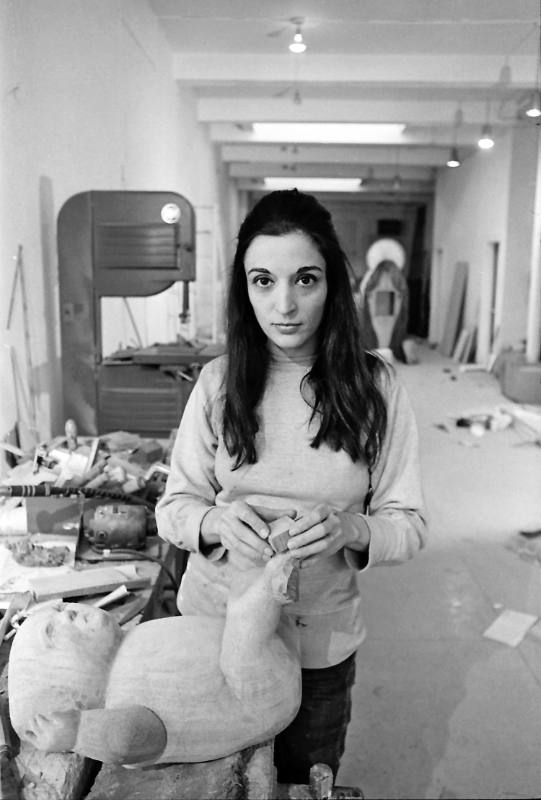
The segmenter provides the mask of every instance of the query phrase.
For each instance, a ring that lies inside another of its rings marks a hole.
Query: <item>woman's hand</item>
[[[240,500],[235,500],[228,506],[212,508],[203,519],[201,527],[201,536],[207,544],[221,543],[227,550],[246,559],[254,565],[259,566],[263,565],[275,553],[266,541],[269,535],[270,529],[267,523],[285,515],[294,516],[296,512],[292,509],[272,509],[258,506],[253,507]]]
[[[369,543],[369,534],[368,529],[361,518],[355,513],[337,511],[326,504],[319,504],[296,521],[290,529],[290,540],[288,546],[295,557],[301,559],[301,566],[306,566],[334,554],[346,546],[356,550],[365,550]]]

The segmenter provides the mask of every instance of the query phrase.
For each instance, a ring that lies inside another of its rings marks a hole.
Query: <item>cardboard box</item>
[[[541,404],[541,362],[526,363],[524,356],[506,360],[500,378],[502,393],[515,402],[533,404]]]

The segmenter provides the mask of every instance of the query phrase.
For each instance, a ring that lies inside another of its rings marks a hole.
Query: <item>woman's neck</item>
[[[303,353],[289,352],[276,346],[275,344],[269,341],[268,344],[268,349],[271,362],[278,364],[296,364],[302,366],[307,366],[312,364],[316,355],[316,351],[309,353]]]

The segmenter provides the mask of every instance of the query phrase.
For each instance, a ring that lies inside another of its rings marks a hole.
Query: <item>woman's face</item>
[[[323,315],[327,293],[326,265],[322,255],[309,237],[301,232],[292,232],[279,236],[259,235],[252,241],[245,254],[244,265],[248,286],[248,295],[258,323],[270,342],[291,356],[311,355],[316,351],[317,334]]]

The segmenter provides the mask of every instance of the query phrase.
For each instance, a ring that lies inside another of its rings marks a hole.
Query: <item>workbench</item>
[[[0,711],[6,724],[6,737],[10,752],[0,765],[0,800],[225,800],[311,800],[323,798],[342,798],[346,800],[364,797],[356,787],[332,787],[332,775],[326,779],[326,788],[317,785],[277,784],[273,760],[273,740],[267,741],[215,760],[198,763],[163,764],[155,766],[128,768],[101,763],[74,753],[45,754],[26,742],[20,742],[9,724],[8,705],[7,659],[11,640],[4,642],[0,648]],[[146,605],[130,624],[176,613],[176,591],[170,591],[168,572],[183,573],[187,553],[168,546],[161,568],[156,562],[136,561],[140,570],[150,577],[150,585],[143,590]]]
[[[0,712],[3,716],[12,756],[3,766],[0,776],[0,799],[5,800],[84,800],[102,764],[75,754],[45,754],[35,750],[30,744],[20,742],[9,724],[7,668],[11,639],[0,642]],[[187,554],[156,540],[149,540],[147,547],[149,555],[161,553],[164,567],[153,561],[139,559],[123,562],[135,565],[140,576],[148,581],[145,587],[137,590],[136,599],[141,600],[137,614],[126,624],[131,625],[151,619],[176,613],[174,603],[176,591],[170,585],[170,580],[166,569],[179,577],[184,568]],[[119,619],[126,615],[122,607],[134,601],[128,598],[108,610]],[[76,599],[90,603],[97,599],[96,595]],[[92,571],[97,565],[88,564],[87,569]],[[117,562],[106,562],[112,565]]]

